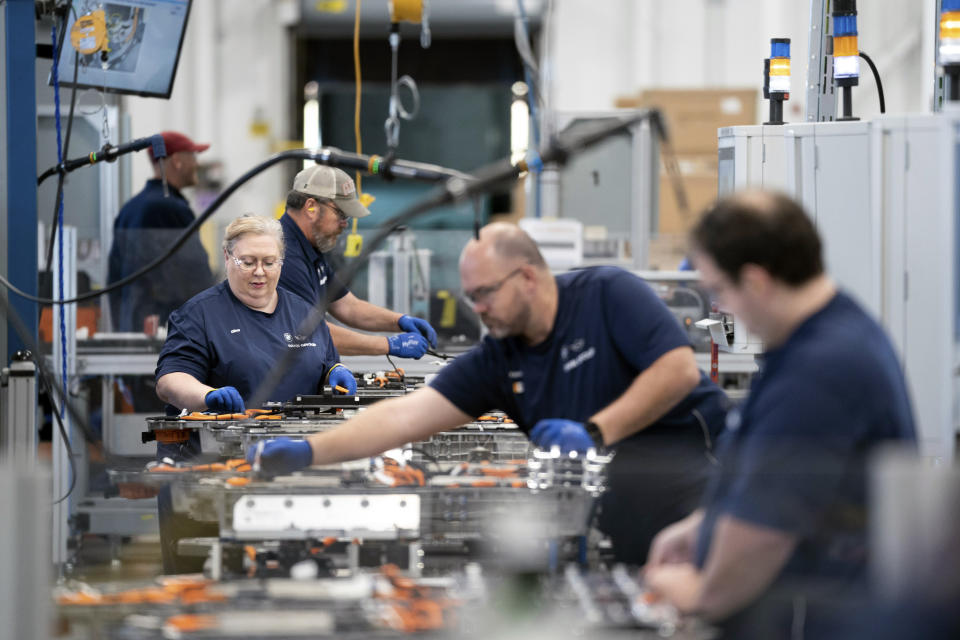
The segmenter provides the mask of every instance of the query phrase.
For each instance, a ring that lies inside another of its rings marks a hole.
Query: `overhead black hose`
[[[878,91],[880,112],[881,114],[885,113],[885,101],[883,88],[880,76],[877,68],[871,58],[864,51],[859,51],[859,56],[865,60],[872,71]]]
[[[228,186],[199,217],[195,219],[167,249],[163,254],[137,271],[100,289],[79,295],[73,298],[62,300],[42,298],[28,294],[16,287],[4,276],[0,275],[0,283],[12,292],[26,299],[42,304],[68,304],[92,299],[113,291],[130,283],[156,268],[171,257],[208,218],[241,186],[261,172],[277,163],[288,159],[311,160],[334,166],[347,166],[367,170],[370,163],[370,157],[341,151],[333,148],[324,148],[319,150],[297,149],[277,153],[249,170]],[[467,175],[457,171],[437,166],[420,163],[398,161],[389,166],[392,175],[406,178],[433,181],[455,177],[462,179],[470,179]]]
[[[76,486],[77,480],[77,472],[75,458],[70,439],[62,420],[61,414],[51,397],[51,409],[66,450],[71,472],[71,479],[69,487],[65,494],[53,502],[52,505],[59,504],[68,498],[72,493]],[[41,388],[47,385],[49,381],[41,377]],[[49,394],[49,387],[46,389]]]
[[[401,168],[407,176],[427,179],[447,175],[447,182],[427,197],[383,224],[373,239],[343,273],[345,286],[349,286],[363,265],[394,229],[443,204],[478,195],[506,181],[514,179],[528,168],[525,163],[514,166],[508,161],[500,161],[481,170],[475,179],[459,172],[429,165],[406,163]],[[237,189],[263,170],[285,159],[306,159],[325,163],[357,166],[370,162],[366,157],[328,148],[317,150],[294,150],[278,153],[248,171],[229,186],[183,233],[173,244],[166,254],[138,271],[100,290],[65,300],[48,300],[24,294],[0,274],[0,281],[11,291],[34,301],[47,304],[65,304],[93,298],[125,285],[154,268],[170,257],[189,237]],[[6,296],[0,295],[0,311],[8,318],[21,341],[31,353],[44,385],[55,394],[89,443],[96,441],[89,427],[77,413],[59,387],[50,383],[52,377],[38,348],[19,315],[9,304]],[[654,110],[644,112],[577,136],[567,145],[558,140],[542,153],[541,161],[563,163],[573,151],[588,147],[647,118],[656,118],[660,113]],[[291,354],[287,351],[254,394],[252,406],[260,406],[289,368]],[[300,332],[310,336],[324,318],[327,299],[321,299],[301,325]]]

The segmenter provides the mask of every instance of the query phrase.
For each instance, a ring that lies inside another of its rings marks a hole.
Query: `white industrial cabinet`
[[[957,349],[960,320],[958,293],[958,216],[960,212],[960,116],[934,114],[914,116],[891,116],[869,121],[786,124],[781,126],[750,126],[719,129],[720,195],[748,187],[780,190],[800,201],[814,220],[823,240],[825,264],[830,275],[883,323],[902,359],[915,409],[923,455],[945,462],[952,459],[957,423]]]

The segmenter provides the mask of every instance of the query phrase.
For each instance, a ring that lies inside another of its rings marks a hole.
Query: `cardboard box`
[[[665,115],[671,144],[678,154],[690,154],[717,153],[717,128],[728,126],[756,124],[758,91],[754,89],[654,89],[644,91],[638,95],[624,96],[617,99],[615,105],[620,108],[659,108]]]
[[[660,233],[651,238],[649,249],[649,257],[648,261],[650,270],[671,271],[677,270],[686,255],[688,244],[688,234],[666,233]]]
[[[678,202],[673,182],[665,169],[661,168],[659,191],[659,224],[658,228],[661,233],[678,234],[686,234],[694,225],[704,210],[716,200],[718,191],[718,179],[716,157],[712,156],[678,156],[677,161],[684,187],[688,206],[686,210],[682,210]]]
[[[78,307],[76,311],[76,329],[86,328],[88,332],[88,336],[92,337],[97,331],[100,313],[99,307],[85,306],[87,307]],[[46,306],[41,309],[40,324],[39,322],[38,332],[41,342],[50,343],[53,339],[53,323],[54,315],[52,307]]]

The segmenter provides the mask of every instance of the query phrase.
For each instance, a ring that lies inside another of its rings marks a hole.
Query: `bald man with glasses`
[[[282,269],[279,284],[313,303],[328,297],[328,312],[344,325],[361,331],[388,332],[399,329],[404,333],[388,336],[360,333],[332,323],[328,326],[335,345],[341,355],[387,355],[418,359],[424,355],[429,347],[436,347],[437,335],[432,326],[424,319],[394,312],[359,299],[339,281],[325,254],[331,251],[351,218],[361,218],[371,214],[357,198],[353,180],[342,170],[322,165],[314,165],[298,173],[286,200],[286,211],[280,220],[283,229],[287,253]]]
[[[618,268],[600,267],[553,276],[532,239],[515,225],[493,224],[482,229],[478,240],[470,240],[460,258],[461,291],[490,332],[483,342],[442,369],[432,384],[404,397],[381,401],[335,430],[298,441],[281,439],[267,444],[260,458],[264,470],[282,473],[306,466],[362,458],[468,423],[491,409],[504,410],[539,447],[583,452],[592,447],[608,447],[617,453],[608,470],[610,490],[604,494],[599,525],[612,538],[616,560],[640,565],[658,528],[694,510],[709,473],[713,437],[722,430],[726,409],[726,396],[699,370],[686,334],[663,302],[640,278]]]

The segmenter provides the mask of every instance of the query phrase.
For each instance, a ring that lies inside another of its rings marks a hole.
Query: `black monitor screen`
[[[76,14],[71,12],[68,25],[68,32],[63,44],[59,60],[59,82],[65,86],[73,86],[75,55],[77,51],[71,42],[71,30],[76,20],[102,8],[106,31],[106,43],[102,50],[88,54],[80,53],[76,85],[119,93],[168,98],[171,92],[189,12],[191,0],[115,0],[104,2],[97,0],[78,0],[73,3]],[[80,38],[81,49],[88,48],[88,42]]]

